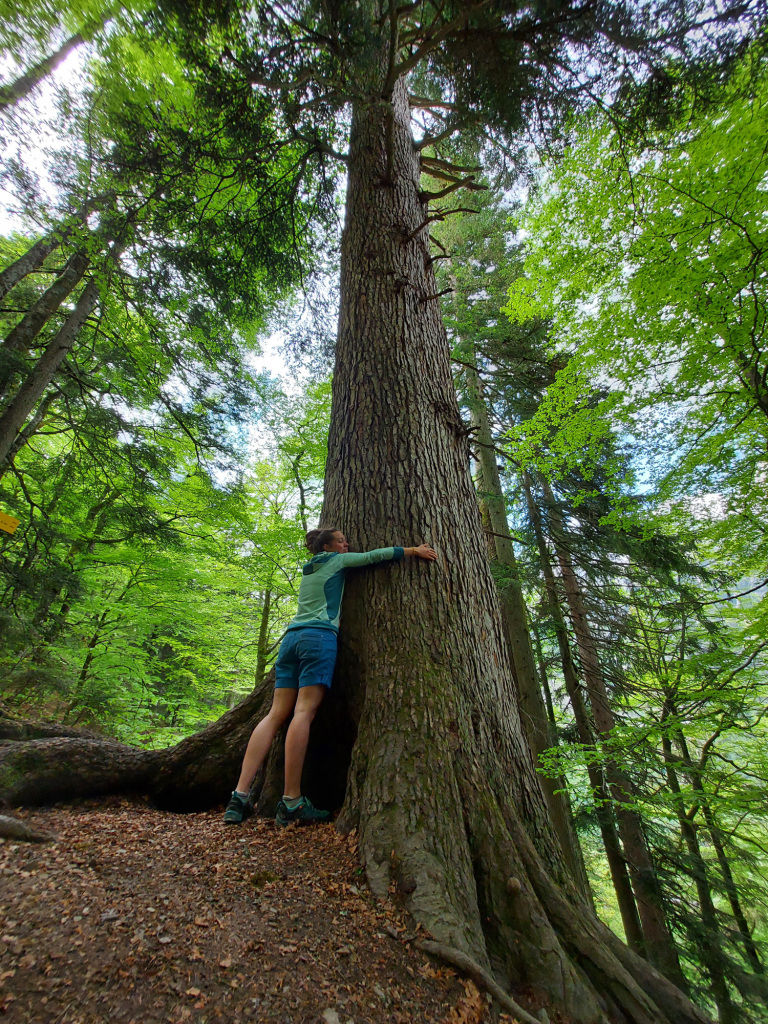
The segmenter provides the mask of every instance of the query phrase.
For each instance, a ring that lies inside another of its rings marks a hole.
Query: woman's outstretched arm
[[[416,557],[433,562],[437,557],[436,553],[429,545],[423,544],[418,546],[405,548],[398,546],[376,549],[365,552],[346,552],[338,554],[338,560],[335,564],[340,567],[347,568],[359,567],[392,560],[396,561],[401,559],[405,556]]]

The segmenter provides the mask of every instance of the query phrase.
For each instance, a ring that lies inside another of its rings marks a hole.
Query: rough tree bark
[[[16,742],[63,737],[86,738],[97,740],[102,738],[98,733],[70,726],[56,722],[46,722],[15,718],[0,713],[0,742]]]
[[[63,735],[24,742],[9,742],[0,747],[0,799],[5,806],[49,803],[58,800],[120,792],[139,792],[147,794],[161,807],[178,811],[189,811],[212,806],[224,799],[239,771],[242,754],[253,727],[269,708],[275,678],[270,673],[253,694],[204,730],[168,749],[147,751],[111,741],[83,736],[84,730],[72,730],[76,737]]]
[[[394,542],[432,541],[441,556],[436,564],[410,562],[363,572],[349,579],[336,685],[325,708],[333,717],[330,731],[318,724],[307,767],[312,782],[333,807],[332,785],[346,793],[339,827],[358,829],[366,875],[375,894],[385,895],[393,884],[404,905],[440,942],[466,954],[535,1004],[547,1003],[573,1024],[691,1024],[707,1020],[676,987],[620,942],[594,915],[571,882],[560,854],[507,681],[510,666],[469,468],[467,440],[452,387],[448,343],[439,313],[428,249],[428,225],[404,82],[395,83],[392,96],[380,85],[377,100],[355,105],[349,153],[347,214],[342,246],[341,311],[323,522],[346,530],[359,548]],[[223,795],[221,778],[234,779],[250,725],[268,698],[256,695],[204,732],[167,752],[133,753],[126,767],[168,807]],[[79,770],[94,772],[95,751],[74,740],[53,740],[54,744],[79,744]],[[0,786],[24,788],[0,753]],[[337,759],[311,760],[331,732]],[[32,771],[27,793],[41,773]],[[104,792],[105,767],[97,766]],[[35,744],[16,744],[22,754]],[[112,786],[124,784],[113,771]]]

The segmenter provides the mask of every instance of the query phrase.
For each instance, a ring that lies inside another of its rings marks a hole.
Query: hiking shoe
[[[224,823],[231,824],[239,824],[253,813],[253,807],[249,799],[241,797],[237,792],[233,792],[224,814]]]
[[[279,828],[295,822],[301,824],[310,824],[330,820],[330,811],[316,809],[307,797],[302,797],[302,802],[293,809],[289,809],[282,798],[278,803],[276,813],[275,823]]]

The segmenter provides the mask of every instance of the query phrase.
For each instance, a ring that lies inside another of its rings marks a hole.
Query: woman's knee
[[[292,709],[278,708],[273,707],[268,713],[265,719],[272,726],[276,729],[278,728],[290,717]]]
[[[295,708],[293,714],[306,716],[311,720],[315,716],[324,696],[325,691],[325,687],[311,686],[299,690]]]
[[[313,707],[299,707],[298,704],[294,712],[293,720],[300,720],[303,724],[310,725],[314,719],[317,709]]]
[[[297,691],[292,689],[284,688],[275,690],[272,705],[266,717],[272,724],[279,727],[293,713],[297,698]]]

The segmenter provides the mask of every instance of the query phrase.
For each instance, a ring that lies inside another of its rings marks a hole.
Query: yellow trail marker
[[[21,521],[2,512],[0,512],[0,529],[8,533],[13,534],[19,525]]]

